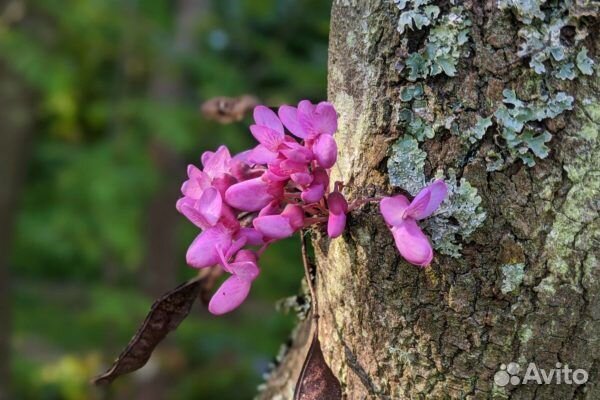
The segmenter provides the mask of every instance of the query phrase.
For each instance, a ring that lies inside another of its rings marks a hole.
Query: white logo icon
[[[502,387],[507,386],[509,383],[514,386],[521,384],[535,383],[540,385],[543,384],[575,384],[580,385],[588,382],[588,372],[582,369],[571,369],[567,364],[556,363],[556,368],[548,370],[537,367],[535,363],[529,363],[522,378],[518,375],[521,370],[519,363],[512,362],[507,365],[503,364],[500,365],[500,370],[495,373],[494,378],[494,382],[497,386]]]

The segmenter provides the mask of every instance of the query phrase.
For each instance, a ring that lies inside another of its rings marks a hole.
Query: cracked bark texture
[[[537,76],[516,56],[518,21],[509,13],[498,10],[493,1],[463,3],[473,24],[465,57],[461,57],[456,78],[439,75],[424,81],[432,89],[436,108],[459,119],[474,121],[475,115],[488,116],[497,108],[505,88],[513,88],[524,101],[540,93],[540,87],[548,84],[575,97],[574,109],[544,124],[553,135],[550,156],[530,168],[519,161],[498,172],[486,172],[485,154],[494,147],[495,124],[482,140],[469,148],[449,132],[440,132],[421,146],[427,153],[426,173],[430,178],[437,169],[454,168],[478,190],[488,219],[463,245],[462,258],[455,259],[437,254],[430,269],[422,270],[401,260],[376,205],[368,205],[352,213],[345,236],[331,241],[318,231],[312,236],[318,263],[317,291],[321,312],[320,335],[325,358],[341,381],[346,399],[444,399],[449,398],[600,399],[600,271],[598,267],[600,159],[597,137],[600,115],[598,74],[569,81]],[[335,0],[331,20],[328,96],[339,112],[338,159],[333,178],[346,182],[348,198],[391,192],[385,167],[391,144],[404,134],[398,123],[399,88],[407,83],[397,71],[401,36],[396,30],[399,12],[390,0]],[[584,385],[522,385],[499,388],[492,380],[501,363],[518,362],[522,368],[532,361],[540,368],[553,369],[558,362],[589,371],[589,382]],[[290,399],[310,337],[299,334],[281,365],[272,374],[259,398]],[[502,265],[524,263],[524,279],[520,282],[507,282],[515,288],[504,294]],[[599,60],[598,23],[585,42],[592,58]],[[457,112],[450,108],[459,101],[465,106]],[[409,42],[423,39],[409,31]]]

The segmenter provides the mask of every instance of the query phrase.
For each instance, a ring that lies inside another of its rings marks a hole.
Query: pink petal
[[[410,204],[405,210],[405,216],[416,219],[416,217],[424,212],[427,207],[428,203],[430,202],[431,194],[428,188],[425,188],[416,196]]]
[[[234,255],[241,249],[245,246],[247,241],[246,237],[239,237],[239,238],[233,241],[231,246],[228,250],[226,254],[227,258],[231,258]]]
[[[316,137],[323,134],[329,135],[333,135],[337,129],[337,115],[333,106],[327,102],[321,102],[316,107],[307,101],[301,101],[298,106],[298,120],[301,126],[310,137]]]
[[[216,188],[223,197],[225,193],[228,188],[239,181],[229,174],[224,174],[219,177],[212,180],[212,186]]]
[[[330,213],[328,218],[327,231],[329,238],[335,238],[341,235],[345,228],[346,222],[346,218],[347,218],[345,213],[338,214]]]
[[[210,186],[210,178],[205,174],[194,166],[190,165],[188,168],[189,179],[185,181],[182,185],[181,190],[182,194],[188,197],[195,199],[199,199],[205,189]]]
[[[293,182],[299,185],[304,186],[308,185],[312,182],[313,178],[313,176],[309,173],[294,173],[290,175],[290,177]]]
[[[277,116],[274,111],[262,105],[254,107],[253,117],[257,125],[265,126],[283,135],[284,130],[283,126],[281,122]]]
[[[348,210],[348,204],[344,196],[338,192],[332,192],[328,197],[327,202],[330,213],[328,219],[327,232],[328,230],[328,237],[335,238],[342,234],[345,228],[346,220],[346,214]]]
[[[229,172],[229,165],[231,160],[231,156],[229,151],[226,146],[220,146],[215,153],[205,152],[202,156],[202,160],[204,168],[204,172],[211,178],[214,178]]]
[[[201,156],[201,162],[204,168],[207,164],[208,164],[215,153],[211,151],[205,151]],[[188,170],[188,175],[189,173],[189,168]]]
[[[185,197],[178,200],[176,204],[176,209],[182,214],[191,222],[202,229],[207,229],[211,226],[196,208],[197,201],[192,199],[188,197]]]
[[[416,219],[423,219],[431,215],[439,206],[446,197],[447,195],[447,186],[443,180],[437,180],[425,188],[417,195],[407,210],[407,214]],[[413,211],[413,203],[425,203],[424,206],[416,206]],[[426,203],[424,199],[427,199]]]
[[[314,178],[313,183],[323,185],[326,189],[329,185],[329,174],[322,168],[316,168],[313,170],[313,174]]]
[[[313,151],[316,159],[320,166],[327,169],[332,167],[335,163],[337,159],[337,146],[334,138],[330,135],[325,134],[321,135],[317,138],[313,147]]]
[[[259,144],[251,150],[251,153],[248,158],[248,161],[254,164],[263,164],[261,165],[267,164],[273,161],[278,157],[278,153],[270,150],[265,146],[263,144]]]
[[[273,151],[277,151],[279,145],[283,142],[284,136],[283,131],[279,132],[265,126],[255,125],[251,125],[250,130],[252,134],[260,144],[264,145],[268,150]]]
[[[253,222],[254,227],[264,235],[265,237],[273,239],[282,239],[291,236],[295,230],[291,225],[289,219],[281,215],[268,215],[255,218]]]
[[[226,279],[210,300],[208,308],[211,313],[215,315],[221,315],[229,312],[241,305],[248,295],[251,287],[251,283],[242,279],[235,275],[233,275]]]
[[[259,269],[255,261],[237,261],[229,264],[229,266],[232,273],[237,276],[242,280],[249,282],[251,282],[256,279],[259,274]]]
[[[219,223],[232,232],[236,231],[240,228],[240,224],[236,214],[233,211],[226,203],[222,203],[221,213],[221,217]]]
[[[269,184],[260,178],[255,178],[238,183],[228,188],[225,194],[225,201],[231,206],[237,209],[245,211],[258,211],[275,198],[268,192],[270,191]]]
[[[337,130],[337,114],[332,104],[328,102],[322,102],[317,105],[315,112],[316,116],[316,121],[315,125],[318,131],[322,134],[329,135],[333,135]]]
[[[303,163],[285,159],[281,160],[278,160],[270,164],[268,168],[270,172],[278,176],[283,177],[290,177],[291,174],[308,172],[307,164]]]
[[[380,205],[380,210],[384,218],[388,225],[394,226],[398,226],[404,222],[404,217],[406,208],[408,207],[410,203],[406,197],[402,195],[398,195],[393,197],[385,197],[381,200]]]
[[[264,244],[263,236],[260,232],[253,228],[241,228],[238,232],[236,237],[246,237],[246,244],[252,246],[259,246]]]
[[[202,171],[194,165],[193,164],[189,164],[187,168],[187,173],[189,178],[198,178],[201,174],[202,176]]]
[[[197,203],[198,207],[198,211],[208,223],[212,226],[216,224],[219,219],[221,215],[222,207],[222,200],[221,196],[219,192],[216,188],[210,187],[205,190],[200,198]]]
[[[337,192],[331,192],[328,197],[327,202],[330,213],[338,215],[346,214],[348,210],[348,204],[345,198],[341,193]]]
[[[284,155],[288,159],[299,162],[303,163],[307,163],[311,161],[314,157],[313,152],[306,147],[294,141],[286,141],[279,149],[280,153]]]
[[[270,215],[278,214],[280,211],[279,203],[276,201],[272,201],[260,210],[258,215],[259,217],[263,216]]]
[[[220,225],[208,229],[198,235],[188,249],[186,256],[186,260],[189,265],[196,268],[202,268],[211,266],[219,263],[219,255],[217,249],[218,245],[222,249],[227,249],[231,244],[231,235],[225,228]]]
[[[414,219],[408,218],[400,225],[392,227],[391,231],[394,237],[396,245],[400,253],[409,263],[420,266],[428,266],[431,262],[433,258],[433,251],[429,240],[419,227]]]
[[[291,226],[295,231],[303,227],[304,223],[304,211],[300,206],[292,204],[288,204],[284,209],[281,215],[288,219]]]
[[[321,184],[315,183],[313,182],[308,188],[301,192],[301,198],[304,202],[308,204],[318,202],[323,196],[325,192],[325,187]]]
[[[304,130],[300,124],[298,120],[298,111],[295,107],[284,105],[279,108],[278,113],[280,119],[285,127],[294,135],[300,138],[306,138],[307,134]]]
[[[257,255],[254,251],[245,249],[246,250],[240,250],[237,254],[234,262],[250,261],[255,263],[256,264],[258,259]]]

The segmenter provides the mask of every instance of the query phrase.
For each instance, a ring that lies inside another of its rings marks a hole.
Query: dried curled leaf
[[[211,279],[212,274],[208,273],[197,277],[179,286],[156,300],[141,326],[125,348],[114,362],[111,368],[104,373],[93,379],[93,383],[97,385],[105,385],[110,383],[119,376],[137,370],[146,364],[156,346],[165,338],[170,331],[175,330],[182,321],[187,317],[194,302],[207,288],[207,284]]]
[[[317,333],[315,331],[312,342],[302,368],[296,387],[294,395],[294,400],[337,400],[342,398],[340,383],[326,363],[321,348]]]
[[[201,106],[201,111],[205,118],[219,122],[219,123],[226,124],[242,120],[247,113],[254,109],[255,106],[259,104],[259,100],[255,97],[251,95],[244,95],[236,98],[224,97],[215,97],[204,102]]]

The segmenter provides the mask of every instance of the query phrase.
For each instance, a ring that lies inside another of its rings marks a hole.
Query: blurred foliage
[[[185,1],[97,0],[10,0],[0,12],[0,57],[30,86],[35,102],[29,113],[36,127],[28,149],[29,159],[24,193],[21,199],[11,259],[14,281],[14,383],[20,399],[83,399],[106,398],[87,384],[89,377],[104,368],[130,338],[153,300],[143,291],[140,277],[146,246],[144,233],[149,199],[168,180],[182,181],[183,176],[163,176],[157,168],[151,144],[158,141],[187,162],[199,163],[200,152],[224,143],[237,152],[252,144],[246,123],[225,126],[203,120],[198,111],[201,101],[219,95],[255,94],[267,104],[295,103],[302,98],[317,100],[325,98],[326,69],[330,3],[317,0],[200,0],[202,8],[194,17],[188,49],[173,46],[179,27],[178,12]],[[110,398],[134,398],[148,382],[164,382],[165,399],[207,398],[232,399],[251,398],[268,364],[289,332],[294,318],[274,312],[275,299],[297,293],[302,274],[297,238],[271,248],[262,259],[262,273],[246,305],[231,315],[220,318],[210,316],[199,306],[140,374],[116,383],[109,393]],[[184,266],[184,252],[198,230],[180,218],[180,264],[172,270],[181,281],[195,273]],[[178,96],[156,97],[155,85],[172,80],[183,82]]]

